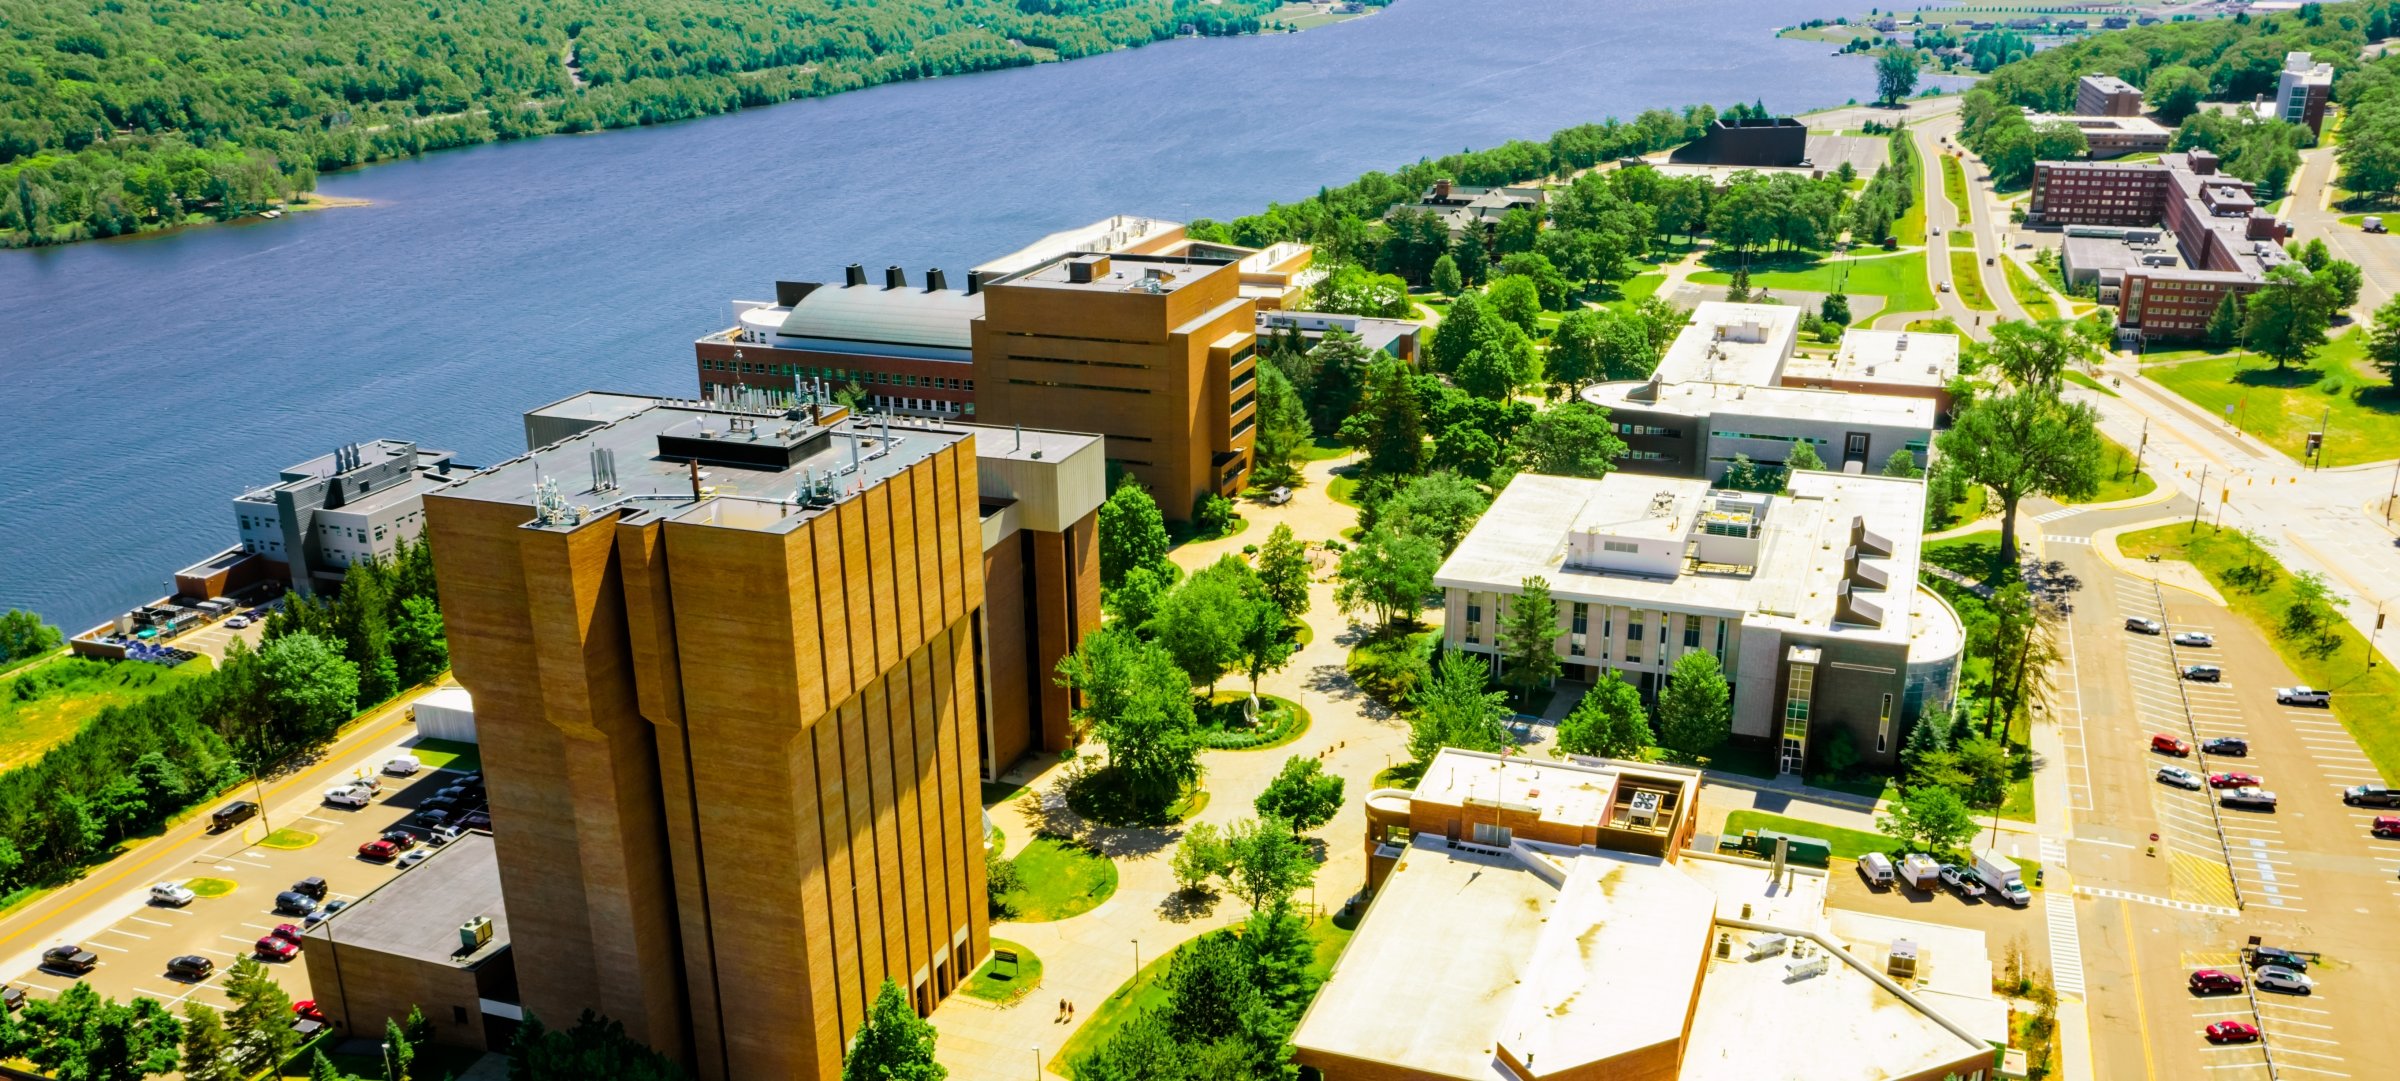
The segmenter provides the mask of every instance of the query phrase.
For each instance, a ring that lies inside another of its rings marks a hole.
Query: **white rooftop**
[[[1654,372],[1656,378],[1667,383],[1707,382],[1763,386],[1773,385],[1796,342],[1800,308],[1784,305],[1742,304],[1710,301],[1701,303],[1692,310],[1690,323],[1672,343]]]
[[[1515,477],[1436,574],[1438,587],[1514,593],[1526,577],[1541,575],[1559,600],[1617,604],[1742,619],[1791,631],[1883,641],[1910,642],[1912,624],[1922,619],[1957,621],[1944,606],[1929,608],[1916,598],[1925,486],[1915,479],[1801,470],[1792,479],[1789,494],[1766,496],[1713,490],[1704,479],[1614,473],[1598,480],[1530,474]],[[1693,535],[1695,517],[1744,500],[1762,504],[1755,516],[1756,542],[1745,568],[1699,564],[1681,540]],[[1879,627],[1837,621],[1837,587],[1843,580],[1854,518],[1891,548],[1888,557],[1862,553],[1861,564],[1883,574],[1887,590],[1858,593],[1887,612]],[[1604,536],[1629,539],[1646,550],[1623,558],[1624,569],[1569,556],[1578,532],[1597,528]],[[1671,553],[1662,566],[1654,550],[1663,543]]]
[[[1597,384],[1585,389],[1583,396],[1588,403],[1612,410],[1620,408],[1703,417],[1757,416],[1932,429],[1938,411],[1928,398],[1802,387],[1698,381],[1665,383],[1652,391],[1646,382],[1621,381]]]
[[[1839,350],[1830,357],[1799,355],[1788,361],[1783,372],[1787,379],[1808,379],[1929,389],[1945,388],[1959,371],[1960,341],[1956,335],[1940,333],[1854,329],[1845,332]]]

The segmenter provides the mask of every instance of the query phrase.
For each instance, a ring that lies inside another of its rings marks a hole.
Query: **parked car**
[[[470,812],[459,821],[459,829],[476,829],[487,830],[491,829],[492,818],[487,811],[478,811]]]
[[[401,755],[388,760],[382,767],[384,773],[400,776],[412,776],[422,768],[421,760],[412,755]]]
[[[446,825],[451,817],[449,811],[438,809],[420,811],[411,817],[410,824],[423,828],[432,829]]]
[[[189,981],[198,981],[208,979],[214,972],[214,962],[205,956],[195,955],[182,955],[169,959],[165,970],[169,977]]]
[[[1857,869],[1862,878],[1872,887],[1880,889],[1894,885],[1897,880],[1895,869],[1889,857],[1883,853],[1871,852],[1861,856],[1857,862]]]
[[[2220,798],[2221,804],[2228,807],[2241,807],[2273,811],[2278,803],[2275,793],[2253,786],[2234,789],[2223,792]]]
[[[395,845],[398,849],[405,850],[415,847],[418,843],[418,837],[412,832],[404,828],[394,828],[384,832],[380,838]]]
[[[451,797],[435,796],[426,799],[419,803],[418,808],[419,812],[434,811],[455,812],[459,809],[460,801]]]
[[[2345,805],[2391,807],[2400,806],[2400,788],[2372,785],[2357,785],[2345,790],[2342,798]]]
[[[2279,704],[2330,707],[2330,691],[2315,689],[2304,685],[2293,687],[2280,687],[2275,689],[2276,700]]]
[[[2154,734],[2151,738],[2151,749],[2155,752],[2163,753],[2179,757],[2188,757],[2191,753],[2191,746],[2184,740],[2164,734]]]
[[[1975,898],[1983,896],[1986,891],[1985,884],[1970,871],[1957,865],[1942,864],[1938,872],[1939,878],[1943,885],[1962,897]]]
[[[42,956],[41,967],[56,971],[79,975],[88,972],[99,963],[98,954],[77,945],[65,944],[47,949]]]
[[[2217,682],[2221,680],[2222,670],[2219,666],[2204,664],[2195,664],[2182,667],[2181,674],[2183,679],[2194,681]]]
[[[179,908],[188,905],[195,899],[196,895],[193,891],[179,883],[160,883],[152,887],[149,894],[149,900],[153,903]]]
[[[254,944],[254,953],[260,960],[275,961],[289,961],[301,951],[297,944],[279,937],[270,935],[259,938]]]
[[[2175,766],[2160,766],[2156,773],[2156,779],[2163,783],[2190,790],[2198,790],[2203,787],[2203,780],[2199,774],[2186,768]]]
[[[2290,969],[2296,972],[2304,972],[2310,965],[2309,958],[2290,950],[2276,947],[2258,946],[2249,949],[2247,959],[2252,967],[2257,968],[2272,966]]]
[[[411,868],[429,858],[431,854],[431,849],[413,849],[402,854],[397,861],[397,867],[403,870]]]
[[[2207,1026],[2205,1032],[2207,1040],[2214,1044],[2241,1043],[2256,1042],[2260,1036],[2259,1028],[2241,1021],[2227,1020],[2213,1023]]]
[[[1996,894],[1998,899],[2020,908],[2028,906],[2031,900],[2030,891],[2023,879],[2022,869],[2012,860],[1995,850],[1976,852],[1972,870],[1975,877]]]
[[[2313,994],[2313,980],[2299,971],[2281,966],[2270,965],[2256,969],[2252,976],[2259,990],[2269,990],[2302,995]]]
[[[2164,632],[2164,625],[2160,620],[2148,618],[2134,617],[2129,617],[2124,622],[2125,629],[2139,633],[2150,635],[2158,635]]]
[[[210,819],[210,832],[217,832],[228,829],[258,815],[259,805],[250,801],[235,801],[212,813]]]
[[[2171,641],[2178,646],[2201,648],[2213,647],[2213,636],[2204,632],[2190,631],[2176,633]]]
[[[2244,985],[2241,977],[2214,968],[2206,968],[2195,971],[2188,979],[2191,991],[2204,994],[2240,992]]]
[[[2256,775],[2239,772],[2212,773],[2208,779],[2209,786],[2216,789],[2257,787],[2263,784],[2263,780]]]
[[[484,775],[479,771],[464,773],[455,780],[454,784],[475,786],[480,788],[484,783]]]
[[[371,804],[373,793],[369,790],[355,786],[346,785],[327,790],[324,795],[324,802],[338,806],[355,807],[364,807]]]
[[[301,943],[303,936],[303,929],[297,925],[289,923],[282,923],[277,925],[269,932],[272,936],[284,939],[297,944]]]
[[[358,849],[358,855],[364,858],[377,861],[387,861],[393,859],[400,851],[399,846],[388,840],[379,838],[361,844]]]
[[[435,793],[434,798],[456,800],[462,802],[479,802],[483,795],[478,786],[454,784],[443,788]]]
[[[27,996],[24,988],[14,985],[0,986],[0,1008],[8,1012],[13,1012],[22,1008],[26,1004]]]
[[[1279,486],[1268,493],[1264,500],[1269,504],[1279,506],[1289,503],[1293,495],[1292,490],[1285,486]]]
[[[320,905],[317,899],[296,891],[287,891],[276,896],[275,909],[277,914],[306,916]]]
[[[326,901],[323,906],[304,917],[302,923],[305,928],[313,928],[347,907],[349,902],[343,900],[335,899]]]
[[[321,1023],[325,1021],[325,1017],[316,999],[302,999],[292,1004],[292,1012],[297,1020],[315,1021]]]
[[[462,834],[463,830],[459,825],[434,825],[426,827],[425,838],[427,843],[437,846],[445,845]]]
[[[311,876],[294,883],[290,891],[302,894],[320,901],[324,900],[330,890],[323,877]]]
[[[2400,816],[2383,815],[2374,817],[2370,827],[2371,834],[2377,838],[2388,839],[2400,837]]]
[[[2246,740],[2238,737],[2219,737],[2204,741],[2200,747],[2205,754],[2239,757],[2246,757],[2249,748]]]

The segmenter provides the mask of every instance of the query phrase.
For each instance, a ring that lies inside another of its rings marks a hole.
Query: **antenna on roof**
[[[1013,425],[1015,432],[1015,451],[1022,451],[1022,424],[1020,422]]]

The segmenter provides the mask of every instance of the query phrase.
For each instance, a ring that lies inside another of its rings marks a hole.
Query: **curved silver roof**
[[[956,291],[927,291],[917,287],[838,286],[829,284],[812,290],[794,306],[777,333],[783,336],[869,343],[921,346],[964,350],[971,347],[971,323],[984,313],[984,297]]]

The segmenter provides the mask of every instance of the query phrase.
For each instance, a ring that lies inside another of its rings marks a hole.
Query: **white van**
[[[1882,853],[1869,852],[1858,859],[1856,865],[1859,874],[1871,888],[1882,889],[1892,887],[1897,881],[1895,869],[1889,857]]]
[[[2023,881],[2021,869],[2014,861],[1994,850],[1985,850],[1976,854],[1974,869],[1977,876],[1999,897],[2018,907],[2030,905],[2030,891]]]
[[[384,764],[383,771],[388,774],[403,776],[413,775],[423,767],[421,761],[413,755],[401,755],[391,759]]]

